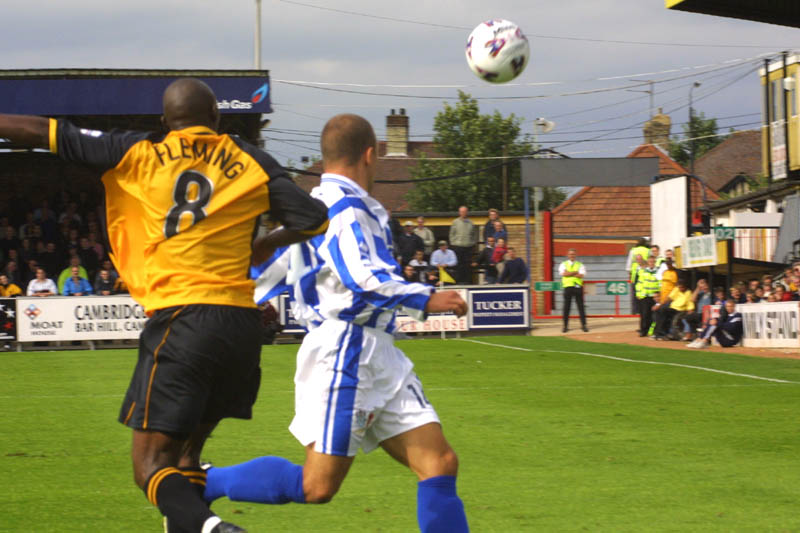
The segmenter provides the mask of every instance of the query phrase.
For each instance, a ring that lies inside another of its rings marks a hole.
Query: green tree
[[[718,135],[718,126],[715,118],[706,119],[704,113],[701,112],[692,116],[689,123],[683,125],[683,139],[689,139],[681,141],[679,136],[673,136],[669,143],[668,151],[671,158],[688,169],[691,163],[692,147],[694,147],[696,160],[726,139],[727,135]]]
[[[513,114],[504,118],[497,110],[492,114],[481,114],[476,100],[466,93],[459,91],[459,101],[453,105],[446,103],[443,110],[436,114],[434,125],[434,147],[439,157],[465,159],[443,160],[429,159],[423,154],[415,167],[410,170],[413,179],[461,174],[496,165],[495,168],[467,177],[417,183],[407,196],[411,208],[418,211],[456,211],[460,205],[466,205],[472,210],[486,210],[490,208],[502,208],[503,194],[502,167],[499,160],[474,158],[502,156],[505,148],[507,156],[514,157],[532,153],[534,148],[527,138],[521,138],[521,119]],[[508,210],[523,210],[523,192],[520,182],[520,162],[513,160],[507,164]],[[559,204],[566,198],[566,194],[558,188],[546,188],[539,209],[549,209]]]

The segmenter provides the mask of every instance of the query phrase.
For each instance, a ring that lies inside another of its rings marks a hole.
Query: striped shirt
[[[404,281],[400,267],[390,252],[392,240],[388,216],[382,205],[355,182],[346,177],[325,172],[322,177],[320,185],[312,190],[311,196],[324,202],[328,208],[329,226],[325,234],[316,236],[305,242],[278,249],[274,255],[263,264],[252,268],[250,273],[256,280],[255,300],[260,303],[289,289],[292,310],[295,320],[308,330],[316,328],[325,320],[339,320],[391,332],[395,330],[395,314],[398,309],[418,320],[424,320],[426,315],[424,311],[433,289],[429,286]]]

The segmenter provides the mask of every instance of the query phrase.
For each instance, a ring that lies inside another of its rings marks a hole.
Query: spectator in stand
[[[115,280],[111,276],[109,271],[103,268],[99,270],[94,286],[94,294],[101,296],[114,295],[114,286]]]
[[[760,286],[760,282],[757,278],[752,278],[748,280],[747,285],[747,289],[745,290],[753,291],[753,292]]]
[[[5,234],[0,239],[0,249],[3,253],[4,257],[8,257],[8,251],[11,249],[19,249],[20,245],[20,241],[16,229],[12,226],[7,226],[5,230]]]
[[[725,312],[718,318],[711,319],[708,325],[698,339],[692,343],[687,347],[701,349],[709,347],[710,338],[715,337],[721,346],[726,347],[736,346],[740,341],[743,335],[743,324],[742,315],[736,309],[736,305],[733,301],[729,300],[725,302]]]
[[[726,299],[726,295],[724,287],[719,286],[714,288],[712,300],[712,305],[723,305]]]
[[[20,270],[20,279],[24,279],[27,273],[25,270],[26,266],[26,262],[22,261],[17,250],[11,248],[5,256],[6,262],[14,262]]]
[[[41,227],[45,240],[51,240],[55,239],[58,233],[58,225],[55,213],[50,207],[49,203],[45,198],[42,202],[39,208],[35,209],[33,213],[34,221]]]
[[[694,337],[694,332],[698,330],[702,324],[703,311],[706,306],[711,305],[712,301],[712,295],[707,282],[705,279],[699,279],[695,289],[692,293],[692,301],[694,305],[694,311],[690,313],[682,320],[684,334],[683,341],[691,341]],[[722,292],[724,297],[724,289]]]
[[[395,248],[399,263],[404,266],[414,257],[415,253],[419,250],[424,252],[424,243],[421,238],[414,233],[414,224],[410,221],[405,221],[403,228],[404,231],[398,237]]]
[[[737,285],[735,285],[730,288],[730,296],[729,300],[732,300],[735,304],[746,303],[746,296],[742,292],[741,288]],[[728,301],[728,299],[725,300]]]
[[[12,260],[7,262],[5,267],[4,272],[8,278],[11,282],[19,285],[22,281],[22,276],[19,270],[17,262]]]
[[[655,305],[657,326],[654,333],[656,340],[681,340],[680,330],[676,328],[679,322],[695,310],[692,291],[688,287],[686,281],[681,279],[672,290],[667,297]]]
[[[467,284],[471,283],[471,271],[472,255],[473,249],[477,241],[476,229],[472,221],[468,219],[468,208],[465,206],[460,206],[458,212],[460,216],[451,223],[449,234],[449,242],[457,258],[456,272],[454,277],[458,283]]]
[[[653,314],[653,308],[660,293],[660,282],[657,277],[656,257],[651,255],[647,260],[647,266],[640,271],[635,288],[640,311],[640,321],[639,336],[644,337],[648,335],[652,322]]]
[[[492,262],[497,265],[504,261],[506,254],[508,250],[505,239],[497,239],[492,254]]]
[[[425,220],[423,216],[419,216],[417,219],[417,225],[413,232],[424,242],[424,253],[426,257],[430,257],[430,255],[436,242],[433,232],[425,226]]]
[[[80,257],[81,263],[85,268],[92,279],[95,276],[99,267],[100,261],[102,257],[98,255],[95,248],[91,244],[87,236],[82,236],[79,240],[78,256]]]
[[[22,277],[23,283],[27,285],[31,280],[35,278],[36,271],[40,266],[35,259],[29,259],[26,265],[26,269],[22,273]]]
[[[20,246],[18,250],[20,261],[26,262],[30,259],[38,259],[35,247],[32,242],[30,238],[25,238],[20,240]]]
[[[97,240],[97,233],[93,231],[87,232],[87,239],[91,248],[94,250],[98,258],[98,260],[102,260],[105,256],[105,248],[102,243]]]
[[[504,239],[507,243],[508,239],[508,235],[504,223],[498,220],[494,224],[495,230],[493,235],[496,241],[500,239]]]
[[[424,252],[421,250],[417,250],[415,254],[414,258],[409,261],[409,265],[412,266],[417,273],[418,277],[417,281],[424,281],[424,272],[429,269],[429,264],[424,258]]]
[[[403,277],[405,281],[410,282],[420,282],[421,280],[420,275],[414,267],[408,264],[403,268]]]
[[[457,255],[452,250],[448,249],[447,241],[440,240],[438,249],[433,251],[430,260],[431,266],[437,269],[441,267],[448,271],[448,275],[458,263]],[[437,282],[438,280],[438,271],[437,273]]]
[[[33,229],[36,224],[33,216],[33,212],[30,211],[25,214],[25,219],[24,223],[20,225],[18,237],[21,240],[26,238],[33,239],[34,237]]]
[[[488,220],[484,227],[484,234],[483,236],[484,242],[488,242],[488,237],[495,237],[495,241],[497,240],[494,234],[495,230],[494,222],[499,221],[499,212],[493,208],[488,209]]]
[[[88,274],[85,268],[81,265],[80,258],[74,253],[69,260],[69,266],[68,266],[62,270],[58,277],[57,285],[59,293],[63,293],[64,284],[68,278],[72,275],[72,267],[78,267],[80,277],[88,279]]]
[[[70,228],[68,232],[67,240],[66,241],[66,245],[67,249],[73,248],[78,249],[80,246],[80,235],[78,229]]]
[[[8,278],[5,274],[0,274],[0,298],[9,298],[18,296],[22,294],[22,290],[19,286],[15,284],[10,282]]]
[[[745,293],[745,303],[757,303],[760,301],[759,300],[754,291],[748,289]]]
[[[39,259],[40,265],[48,272],[54,272],[59,271],[61,265],[66,262],[58,252],[55,242],[50,241],[46,243],[44,253],[40,254]]]
[[[65,211],[61,213],[58,219],[59,224],[68,224],[71,228],[78,229],[82,226],[82,217],[78,213],[77,208],[77,204],[74,202],[70,202],[67,206]]]
[[[81,276],[80,271],[80,267],[74,266],[70,268],[71,276],[66,280],[61,294],[65,296],[84,296],[91,295],[93,291],[92,287],[87,278]]]
[[[766,274],[761,277],[761,285],[763,292],[765,298],[769,296],[773,292],[774,288],[774,279],[772,275]]]
[[[766,296],[764,295],[764,291],[762,287],[758,286],[753,292],[758,301],[765,300]]]
[[[528,280],[528,270],[524,261],[520,258],[516,257],[515,250],[512,246],[508,249],[505,267],[497,283],[508,283],[512,284],[523,283]]]
[[[57,295],[58,291],[57,287],[53,280],[48,278],[45,270],[39,267],[36,271],[36,277],[27,284],[27,296],[46,297]]]
[[[388,218],[388,222],[390,230],[392,237],[393,245],[390,249],[395,250],[395,257],[397,254],[397,242],[403,230],[398,220],[392,217],[392,211],[389,207],[385,208]]]
[[[472,263],[473,268],[478,268],[484,270],[484,284],[493,284],[497,282],[498,274],[496,266],[493,260],[493,254],[495,245],[495,241],[494,237],[488,237],[487,239],[485,248],[480,252],[476,261]]]
[[[656,275],[659,279],[661,283],[660,296],[659,301],[662,302],[666,300],[674,287],[677,285],[678,277],[678,272],[674,267],[673,260],[670,256],[664,259],[663,268],[658,268]],[[656,263],[659,261],[656,258]]]
[[[109,275],[113,282],[115,282],[119,276],[112,263],[110,259],[106,257],[103,261],[101,265],[101,269],[109,271]],[[95,283],[99,278],[99,271],[95,279]]]
[[[777,283],[774,288],[773,295],[775,296],[775,300],[778,302],[792,301],[792,293],[789,293],[781,283]]]

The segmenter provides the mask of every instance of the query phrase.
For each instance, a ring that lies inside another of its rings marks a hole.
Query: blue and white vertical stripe
[[[401,309],[413,318],[424,321],[424,310],[433,288],[417,283],[407,283],[401,276],[401,269],[390,252],[391,238],[387,214],[383,207],[356,183],[343,176],[327,173],[322,175],[321,184],[311,192],[312,196],[321,200],[328,206],[329,226],[325,234],[316,236],[309,241],[278,250],[266,263],[252,269],[252,275],[256,280],[256,301],[260,303],[289,289],[292,301],[292,311],[296,320],[308,329],[312,329],[328,318],[391,332],[395,328],[394,314],[397,309]]]

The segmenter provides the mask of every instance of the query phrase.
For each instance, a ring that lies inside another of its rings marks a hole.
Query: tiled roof
[[[376,183],[371,194],[386,207],[394,211],[408,211],[409,207],[405,195],[412,187],[413,183],[389,184]],[[417,164],[416,159],[400,156],[379,159],[376,180],[402,180],[411,178],[409,169]],[[408,143],[408,157],[418,157],[421,152],[430,157],[436,156],[432,142],[424,142],[412,141]],[[309,191],[319,183],[319,178],[311,176],[300,176],[294,181],[305,190]],[[386,142],[380,141],[378,145],[378,153],[381,158],[385,157],[386,151]],[[322,173],[322,162],[317,162],[308,169],[308,171]]]
[[[762,173],[761,146],[761,133],[756,131],[735,132],[721,143],[698,158],[695,163],[695,174],[705,181],[711,188],[717,191],[739,174],[755,177]]]
[[[585,187],[566,201],[553,210],[553,231],[554,235],[637,237],[648,236],[651,232],[650,186],[619,187]],[[672,159],[661,149],[653,145],[640,145],[627,157],[659,157],[659,173],[666,175],[687,175],[688,171]],[[700,186],[696,181],[692,183],[692,202],[694,208],[703,204]],[[709,200],[716,199],[717,195],[706,189]]]

